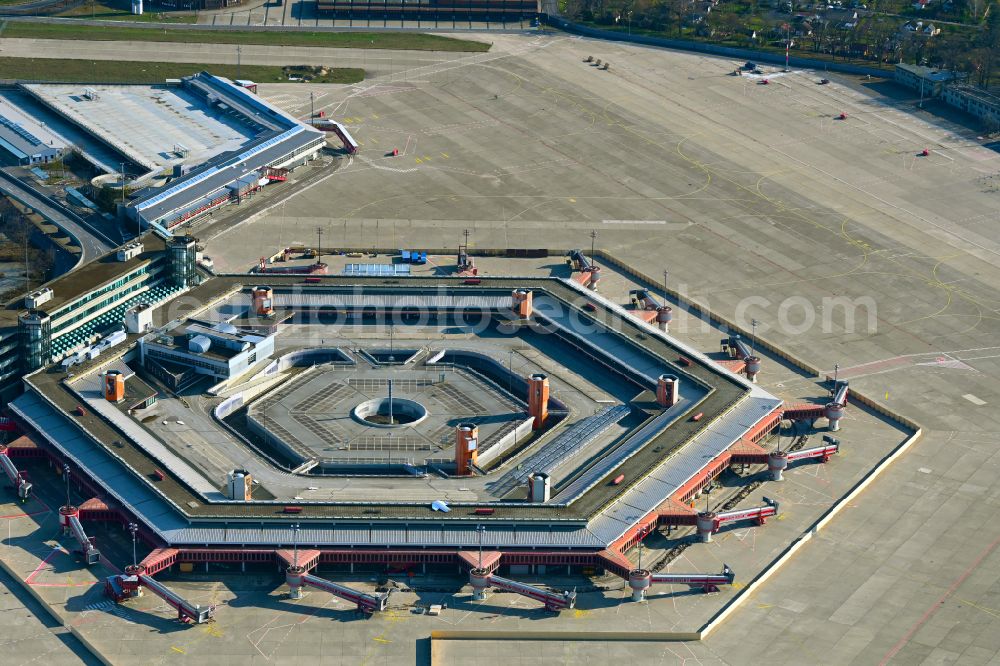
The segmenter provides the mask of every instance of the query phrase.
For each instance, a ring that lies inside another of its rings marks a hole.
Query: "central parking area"
[[[525,405],[467,370],[455,368],[338,367],[330,365],[309,371],[250,405],[248,420],[254,430],[271,432],[272,442],[299,465],[311,458],[319,459],[321,469],[328,472],[376,466],[399,465],[422,466],[451,463],[454,459],[455,429],[460,423],[475,423],[479,429],[481,450],[487,450],[526,418]],[[392,428],[388,422],[390,410],[394,411]]]

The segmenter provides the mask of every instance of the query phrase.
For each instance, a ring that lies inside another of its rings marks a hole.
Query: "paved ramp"
[[[82,250],[79,266],[94,260],[110,251],[118,245],[101,233],[93,229],[80,217],[51,198],[21,181],[5,170],[0,170],[0,192],[15,199],[25,205],[30,207],[49,222],[74,239]]]

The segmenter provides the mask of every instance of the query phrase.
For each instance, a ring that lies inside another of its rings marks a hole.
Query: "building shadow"
[[[328,607],[324,604],[334,595],[317,590],[305,588],[303,599],[299,600],[292,600],[288,597],[287,590],[282,583],[273,589],[278,592],[268,593],[264,591],[251,595],[237,596],[227,602],[227,606],[234,608],[259,608],[301,615],[305,613],[320,619],[328,619],[339,622],[349,622],[369,619],[371,616],[352,607]]]
[[[38,602],[24,586],[24,584],[9,575],[4,570],[0,569],[0,587],[5,588],[24,609],[29,612],[47,629],[52,630],[53,635],[86,666],[97,666],[104,663],[86,648],[75,635],[69,632],[55,631],[63,626],[47,607]]]
[[[503,592],[491,588],[485,601],[477,601],[472,598],[472,593],[455,596],[445,612],[457,611],[463,613],[475,612],[480,614],[479,621],[493,621],[497,616],[516,617],[523,620],[536,621],[551,619],[560,612],[547,610],[541,603],[530,599],[524,598],[530,606],[524,606],[502,605],[515,597],[522,598],[515,593]],[[476,625],[469,624],[469,628]]]
[[[550,277],[568,278],[573,274],[573,270],[565,261],[560,263],[545,264],[539,267],[540,270],[548,269]]]
[[[66,610],[74,613],[90,612],[114,615],[131,623],[147,627],[162,635],[171,634],[191,629],[195,625],[182,622],[174,617],[165,617],[150,610],[135,608],[135,600],[127,600],[120,604],[105,596],[101,602],[91,595],[85,595],[69,598],[65,605]],[[145,595],[153,594],[146,590]]]
[[[977,118],[946,103],[939,99],[925,97],[921,103],[919,90],[914,90],[896,83],[892,80],[874,80],[861,83],[861,87],[879,103],[892,107],[915,116],[921,116],[942,128],[964,135],[978,134],[984,131],[985,127]]]

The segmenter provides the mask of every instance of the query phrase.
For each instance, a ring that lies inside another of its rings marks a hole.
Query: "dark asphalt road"
[[[0,191],[27,206],[31,207],[46,219],[77,240],[82,250],[80,266],[107,253],[118,245],[102,233],[93,229],[80,217],[64,208],[54,200],[24,183],[5,170],[0,170]]]

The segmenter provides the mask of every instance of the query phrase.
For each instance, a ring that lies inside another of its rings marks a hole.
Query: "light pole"
[[[786,30],[786,45],[785,62],[785,66],[784,71],[787,72],[789,71],[789,61],[790,39],[790,26],[787,22],[784,26]]]
[[[63,468],[65,482],[66,484],[66,506],[71,506],[70,491],[70,468],[68,464],[65,464]]]
[[[839,369],[839,364],[835,364],[834,378],[833,385],[832,394],[836,395],[838,381]]]
[[[133,548],[133,566],[137,566],[136,542],[136,538],[138,527],[136,523],[130,522],[127,527],[131,535]]]
[[[596,263],[594,260],[595,249],[595,245],[597,234],[597,230],[593,230],[590,232],[591,242],[591,259],[592,263]]]
[[[29,247],[28,244],[30,235],[28,229],[29,220],[25,220],[24,241],[24,251],[25,273],[25,290],[30,291],[31,284],[30,279]]]
[[[479,564],[478,568],[481,570],[483,567],[482,549],[483,547],[483,534],[485,533],[486,529],[484,525],[477,525],[476,529],[478,536],[478,560]]]
[[[391,377],[388,381],[388,417],[389,425],[393,425],[394,421],[393,408],[393,402],[392,389],[393,387],[392,380]]]
[[[756,319],[752,319],[751,324],[752,328],[751,345],[751,356],[755,356],[756,327],[757,329],[758,322]]]
[[[641,533],[640,534],[640,538],[638,544],[638,556],[637,569],[642,570],[642,563],[643,543]]]
[[[514,350],[508,350],[508,390],[511,395],[513,395],[513,387],[512,389],[513,379],[512,362]]]
[[[293,533],[293,567],[298,567],[297,553],[298,535],[300,528],[300,523],[296,523],[291,526]]]
[[[508,221],[506,217],[505,210],[505,206],[502,206],[502,215],[504,223],[505,243],[505,249],[509,249],[509,226]]]

